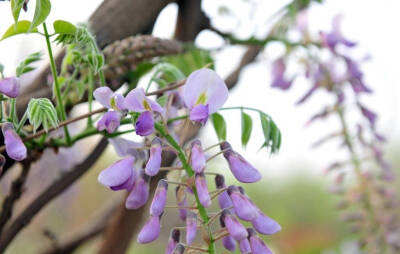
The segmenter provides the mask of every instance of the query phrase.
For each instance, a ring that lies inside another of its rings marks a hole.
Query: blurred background
[[[232,145],[248,160],[252,162],[264,175],[263,181],[245,187],[250,197],[271,217],[281,223],[283,230],[274,236],[264,238],[273,250],[278,254],[354,253],[355,237],[340,220],[340,212],[334,208],[339,198],[327,191],[333,180],[322,172],[333,161],[346,157],[338,151],[338,143],[328,143],[314,150],[310,145],[326,134],[328,130],[338,128],[337,119],[329,119],[305,128],[305,122],[328,100],[323,94],[319,94],[300,107],[294,104],[309,86],[306,80],[298,80],[291,91],[284,93],[270,87],[271,79],[270,73],[272,60],[282,54],[281,44],[272,42],[257,59],[242,72],[238,85],[232,92],[225,106],[247,106],[261,109],[270,115],[281,129],[283,138],[279,154],[271,156],[264,151],[258,151],[260,144],[258,138],[261,133],[260,125],[254,124],[254,132],[246,149],[241,149],[240,136],[240,124],[228,124],[240,121],[240,112],[223,112],[228,125],[227,132]],[[385,147],[387,159],[397,171],[400,161],[397,155],[400,151],[399,85],[398,62],[400,51],[396,49],[400,43],[400,35],[398,31],[400,2],[395,0],[388,0],[383,2],[359,0],[327,0],[322,4],[313,4],[309,10],[309,25],[312,33],[330,30],[333,17],[338,14],[343,14],[342,32],[348,38],[358,43],[355,57],[371,56],[362,66],[366,83],[374,90],[373,94],[362,99],[379,114],[377,129],[389,139]],[[36,253],[53,242],[53,236],[61,238],[72,235],[109,200],[122,198],[122,194],[108,191],[96,181],[98,173],[118,158],[111,146],[106,153],[82,179],[43,211],[26,230],[21,233],[6,253]],[[253,34],[262,36],[267,32],[275,13],[290,1],[254,0],[203,0],[203,9],[211,19],[213,25],[223,31],[233,31],[238,38],[246,38]],[[43,38],[33,35],[22,35],[0,42],[0,62],[6,66],[5,74],[12,75],[18,63],[29,54],[40,50],[45,54]],[[244,51],[243,46],[229,46],[219,50],[224,44],[222,38],[210,31],[203,31],[195,41],[196,46],[211,50],[216,63],[216,71],[224,78],[234,68]],[[76,23],[85,21],[102,1],[98,0],[54,0],[50,20],[63,19]],[[58,176],[59,170],[67,169],[71,158],[68,150],[64,158],[62,152],[48,165],[54,165],[54,169],[37,167],[27,189],[28,194],[18,205],[18,209],[38,194],[45,183]],[[134,244],[128,253],[163,253],[171,225],[181,225],[174,213],[167,211],[163,221],[163,234],[159,240],[144,246]],[[178,9],[176,4],[170,4],[163,10],[156,23],[153,35],[164,38],[173,38]],[[13,23],[8,3],[0,2],[0,35]],[[201,136],[205,146],[214,144],[217,140],[211,125],[202,131]],[[220,158],[212,163],[212,167],[231,176],[224,161]],[[96,248],[97,239],[81,247],[76,253],[92,253]],[[89,145],[79,143],[74,149],[88,150]],[[10,186],[6,180],[1,187],[3,196]],[[33,7],[27,13],[23,13],[22,19],[33,16]],[[84,157],[82,153],[75,152],[76,161]],[[227,182],[234,182],[233,177],[228,177]],[[56,156],[50,151],[50,158]]]

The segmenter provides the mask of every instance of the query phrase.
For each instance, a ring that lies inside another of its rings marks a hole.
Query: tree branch
[[[55,181],[24,209],[5,230],[0,237],[0,253],[4,252],[7,247],[14,238],[24,227],[28,225],[33,217],[43,208],[51,201],[65,190],[77,180],[85,173],[86,173],[97,160],[101,155],[107,146],[108,143],[106,138],[102,138],[95,148],[86,158],[83,162],[77,165],[70,171]]]

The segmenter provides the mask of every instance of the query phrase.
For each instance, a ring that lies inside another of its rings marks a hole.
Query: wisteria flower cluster
[[[185,146],[178,142],[166,124],[170,108],[173,100],[183,102],[184,111],[188,112],[188,119],[201,125],[205,124],[211,115],[219,110],[228,98],[228,91],[224,82],[212,69],[201,69],[191,73],[179,91],[169,93],[169,103],[164,109],[160,104],[148,97],[143,88],[135,88],[125,96],[113,93],[108,87],[100,87],[94,91],[94,97],[104,106],[110,110],[98,121],[97,128],[112,133],[116,131],[122,118],[128,115],[132,116],[137,134],[146,137],[143,145],[120,138],[112,141],[123,158],[102,171],[97,178],[99,182],[114,191],[126,190],[129,194],[125,202],[126,209],[137,209],[145,205],[150,197],[149,180],[166,170],[180,171],[180,181],[171,181],[167,178],[159,180],[154,196],[151,202],[148,219],[137,237],[138,242],[144,244],[154,241],[159,237],[162,218],[167,208],[177,209],[181,220],[185,222],[186,226],[172,229],[165,253],[183,254],[185,250],[197,250],[208,253],[216,253],[215,242],[221,240],[224,247],[231,252],[238,247],[242,253],[273,253],[258,234],[269,235],[276,233],[281,229],[280,225],[262,212],[246,193],[242,186],[226,185],[224,176],[220,173],[209,172],[207,165],[209,160],[220,154],[224,156],[233,175],[241,183],[255,183],[261,179],[261,173],[232,148],[228,141],[223,141],[209,148],[203,148],[201,141],[196,139]],[[171,150],[179,157],[175,167],[162,167],[165,150]],[[176,200],[167,200],[169,185],[176,185],[175,192]],[[206,175],[215,176],[215,190],[210,192]],[[203,248],[195,241],[202,231],[203,239],[207,248]],[[209,157],[207,153],[215,146],[220,146],[220,152]],[[216,199],[220,210],[209,213]],[[239,220],[251,222],[252,228],[246,228]],[[186,236],[184,240],[180,237],[184,231]],[[213,222],[219,221],[219,228]]]
[[[364,83],[364,75],[360,66],[363,60],[357,60],[351,57],[352,50],[357,44],[344,37],[340,29],[340,23],[342,16],[336,16],[333,21],[332,32],[320,32],[318,37],[311,35],[307,28],[307,8],[297,14],[297,21],[295,29],[301,36],[301,42],[297,44],[299,51],[307,50],[306,56],[302,56],[299,62],[304,65],[304,76],[311,82],[311,88],[298,100],[297,104],[302,104],[315,95],[316,91],[325,91],[334,97],[334,105],[328,105],[311,117],[306,126],[317,120],[321,120],[335,115],[339,118],[341,130],[327,135],[314,144],[314,148],[334,138],[340,139],[350,156],[349,161],[336,161],[327,167],[326,172],[331,174],[336,173],[335,182],[331,189],[332,192],[342,195],[343,199],[338,208],[350,207],[354,204],[360,204],[356,212],[348,212],[344,214],[343,219],[352,223],[352,232],[363,232],[359,244],[369,253],[388,253],[379,251],[386,249],[399,250],[399,240],[400,225],[397,219],[399,203],[390,184],[395,178],[392,168],[384,159],[382,145],[385,141],[384,137],[378,133],[376,128],[377,114],[360,100],[363,95],[372,93],[372,90]],[[292,76],[287,69],[287,63],[296,57],[295,50],[291,49],[283,56],[273,62],[271,86],[283,90],[289,89],[301,73]],[[352,189],[344,185],[345,176],[350,175],[347,169],[352,169],[358,186]],[[351,110],[355,110],[360,117],[356,126],[350,126],[347,121],[346,113]],[[372,159],[381,169],[376,178],[371,164]]]

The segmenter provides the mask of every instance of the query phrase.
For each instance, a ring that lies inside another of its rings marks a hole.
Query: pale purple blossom
[[[229,233],[235,240],[239,241],[248,237],[248,233],[245,227],[236,219],[232,213],[227,210],[223,210],[223,211],[220,218],[221,218],[221,224],[226,227]]]
[[[2,80],[0,80],[0,93],[2,93],[7,96],[11,98],[15,98],[19,95],[20,89],[20,82],[19,78],[15,77],[8,77],[10,78],[5,78]]]
[[[9,157],[13,159],[13,160],[20,161],[24,160],[27,156],[27,150],[22,140],[18,134],[15,131],[12,123],[7,122],[2,124],[2,132],[3,134],[6,151]]]
[[[272,252],[267,246],[261,238],[257,236],[257,233],[252,228],[248,228],[249,237],[248,238],[250,243],[251,251],[252,254],[272,254]]]
[[[147,136],[153,133],[154,131],[154,124],[153,113],[150,111],[145,111],[140,115],[135,124],[136,135],[137,134],[141,136]]]
[[[166,203],[167,198],[168,184],[165,180],[161,179],[158,183],[157,189],[156,189],[153,200],[150,207],[150,215],[154,216],[158,216],[162,214],[164,210]]]
[[[150,149],[150,156],[145,168],[146,175],[153,176],[157,175],[160,169],[162,157],[162,147],[161,140],[158,138],[154,138]]]
[[[113,133],[117,130],[120,125],[120,121],[122,116],[121,113],[120,113],[116,111],[107,111],[98,122],[97,125],[97,129],[100,131],[106,130],[109,134]]]
[[[281,226],[274,220],[269,217],[262,212],[258,211],[257,215],[252,221],[253,228],[258,232],[265,235],[271,235],[281,230]]]
[[[191,245],[195,239],[196,238],[197,230],[197,217],[196,213],[189,211],[186,218],[186,243],[187,245]]]
[[[237,187],[232,185],[228,189],[228,193],[233,204],[234,210],[237,217],[243,220],[249,221],[254,220],[257,215],[258,208],[248,199],[246,195],[242,194]]]
[[[225,249],[226,249],[232,252],[235,251],[236,247],[236,243],[234,239],[229,235],[222,238],[222,243]]]
[[[198,196],[201,204],[205,207],[209,207],[211,204],[211,199],[208,191],[207,184],[204,174],[202,172],[201,174],[197,173],[195,177],[195,184],[197,191]]]
[[[246,238],[239,240],[239,248],[241,252],[241,254],[246,254],[251,253],[252,250],[251,249],[250,243],[248,239]]]
[[[200,140],[194,140],[191,144],[191,152],[190,163],[193,169],[196,173],[202,173],[204,170],[206,166],[206,159]]]
[[[275,60],[272,67],[272,74],[271,72],[272,80],[271,87],[274,87],[279,88],[283,90],[286,90],[290,88],[292,84],[292,80],[287,79],[285,76],[286,66],[283,58],[278,58],[280,59]]]
[[[137,87],[128,93],[125,99],[125,107],[129,110],[135,112],[144,113],[142,112],[151,111],[156,112],[161,114],[165,111],[164,110],[158,103],[146,97],[144,89],[141,87]]]
[[[129,209],[137,209],[141,207],[147,202],[149,195],[149,178],[142,170],[138,176],[132,188],[131,187],[130,193],[127,198],[125,204],[126,208]]]
[[[148,220],[139,233],[138,238],[137,237],[138,242],[142,244],[149,243],[157,239],[160,233],[160,217],[162,216],[150,216],[149,220]]]
[[[134,168],[134,157],[130,156],[122,159],[114,163],[110,166],[102,171],[100,173],[98,177],[98,181],[102,184],[108,187],[113,190],[117,190],[128,189],[132,186],[136,178],[136,173],[135,175],[136,170]]]
[[[332,26],[332,31],[328,33],[322,32],[320,34],[322,42],[323,45],[333,51],[335,51],[337,45],[341,44],[347,47],[352,47],[356,45],[356,43],[348,40],[342,35],[340,28],[340,23],[342,19],[342,15],[338,15],[333,19]]]

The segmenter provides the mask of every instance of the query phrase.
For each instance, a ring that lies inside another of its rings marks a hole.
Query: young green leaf
[[[64,34],[73,35],[75,34],[77,29],[75,25],[74,25],[69,22],[62,20],[57,20],[55,21],[54,21],[53,25],[55,33],[60,34]]]
[[[23,7],[25,0],[11,0],[11,8],[15,23],[15,25],[17,24],[21,10]]]
[[[31,99],[28,105],[27,111],[29,121],[33,127],[34,133],[42,124],[47,133],[49,127],[57,127],[59,122],[57,115],[57,111],[50,100],[46,98],[40,98],[38,99]]]
[[[281,135],[280,131],[276,125],[272,120],[271,123],[271,129],[270,133],[271,147],[271,152],[274,153],[278,151],[280,146],[281,139]]]
[[[3,40],[12,36],[20,34],[29,33],[37,33],[38,31],[36,28],[29,30],[31,23],[30,21],[22,20],[20,21],[18,21],[16,25],[13,25],[8,28],[0,40]]]
[[[157,99],[157,103],[161,105],[162,107],[166,106],[168,100],[168,96],[166,95],[164,95],[158,98]]]
[[[32,30],[45,21],[50,12],[51,8],[51,4],[49,0],[36,0],[36,6],[33,19],[31,24],[29,28],[29,32],[30,31]]]
[[[264,142],[262,146],[263,147],[268,147],[270,144],[271,122],[264,113],[260,113],[260,119],[263,133],[264,137]]]
[[[224,119],[223,116],[218,113],[215,113],[211,115],[212,122],[217,135],[218,139],[222,141],[222,140],[226,140],[226,124]]]
[[[28,56],[25,60],[20,63],[16,70],[16,76],[19,77],[24,74],[29,72],[35,69],[35,68],[30,65],[31,64],[40,60],[41,60],[42,55],[39,51]]]
[[[251,116],[246,113],[242,111],[241,114],[241,125],[242,131],[241,138],[242,144],[245,148],[250,138],[252,130],[252,120]]]

